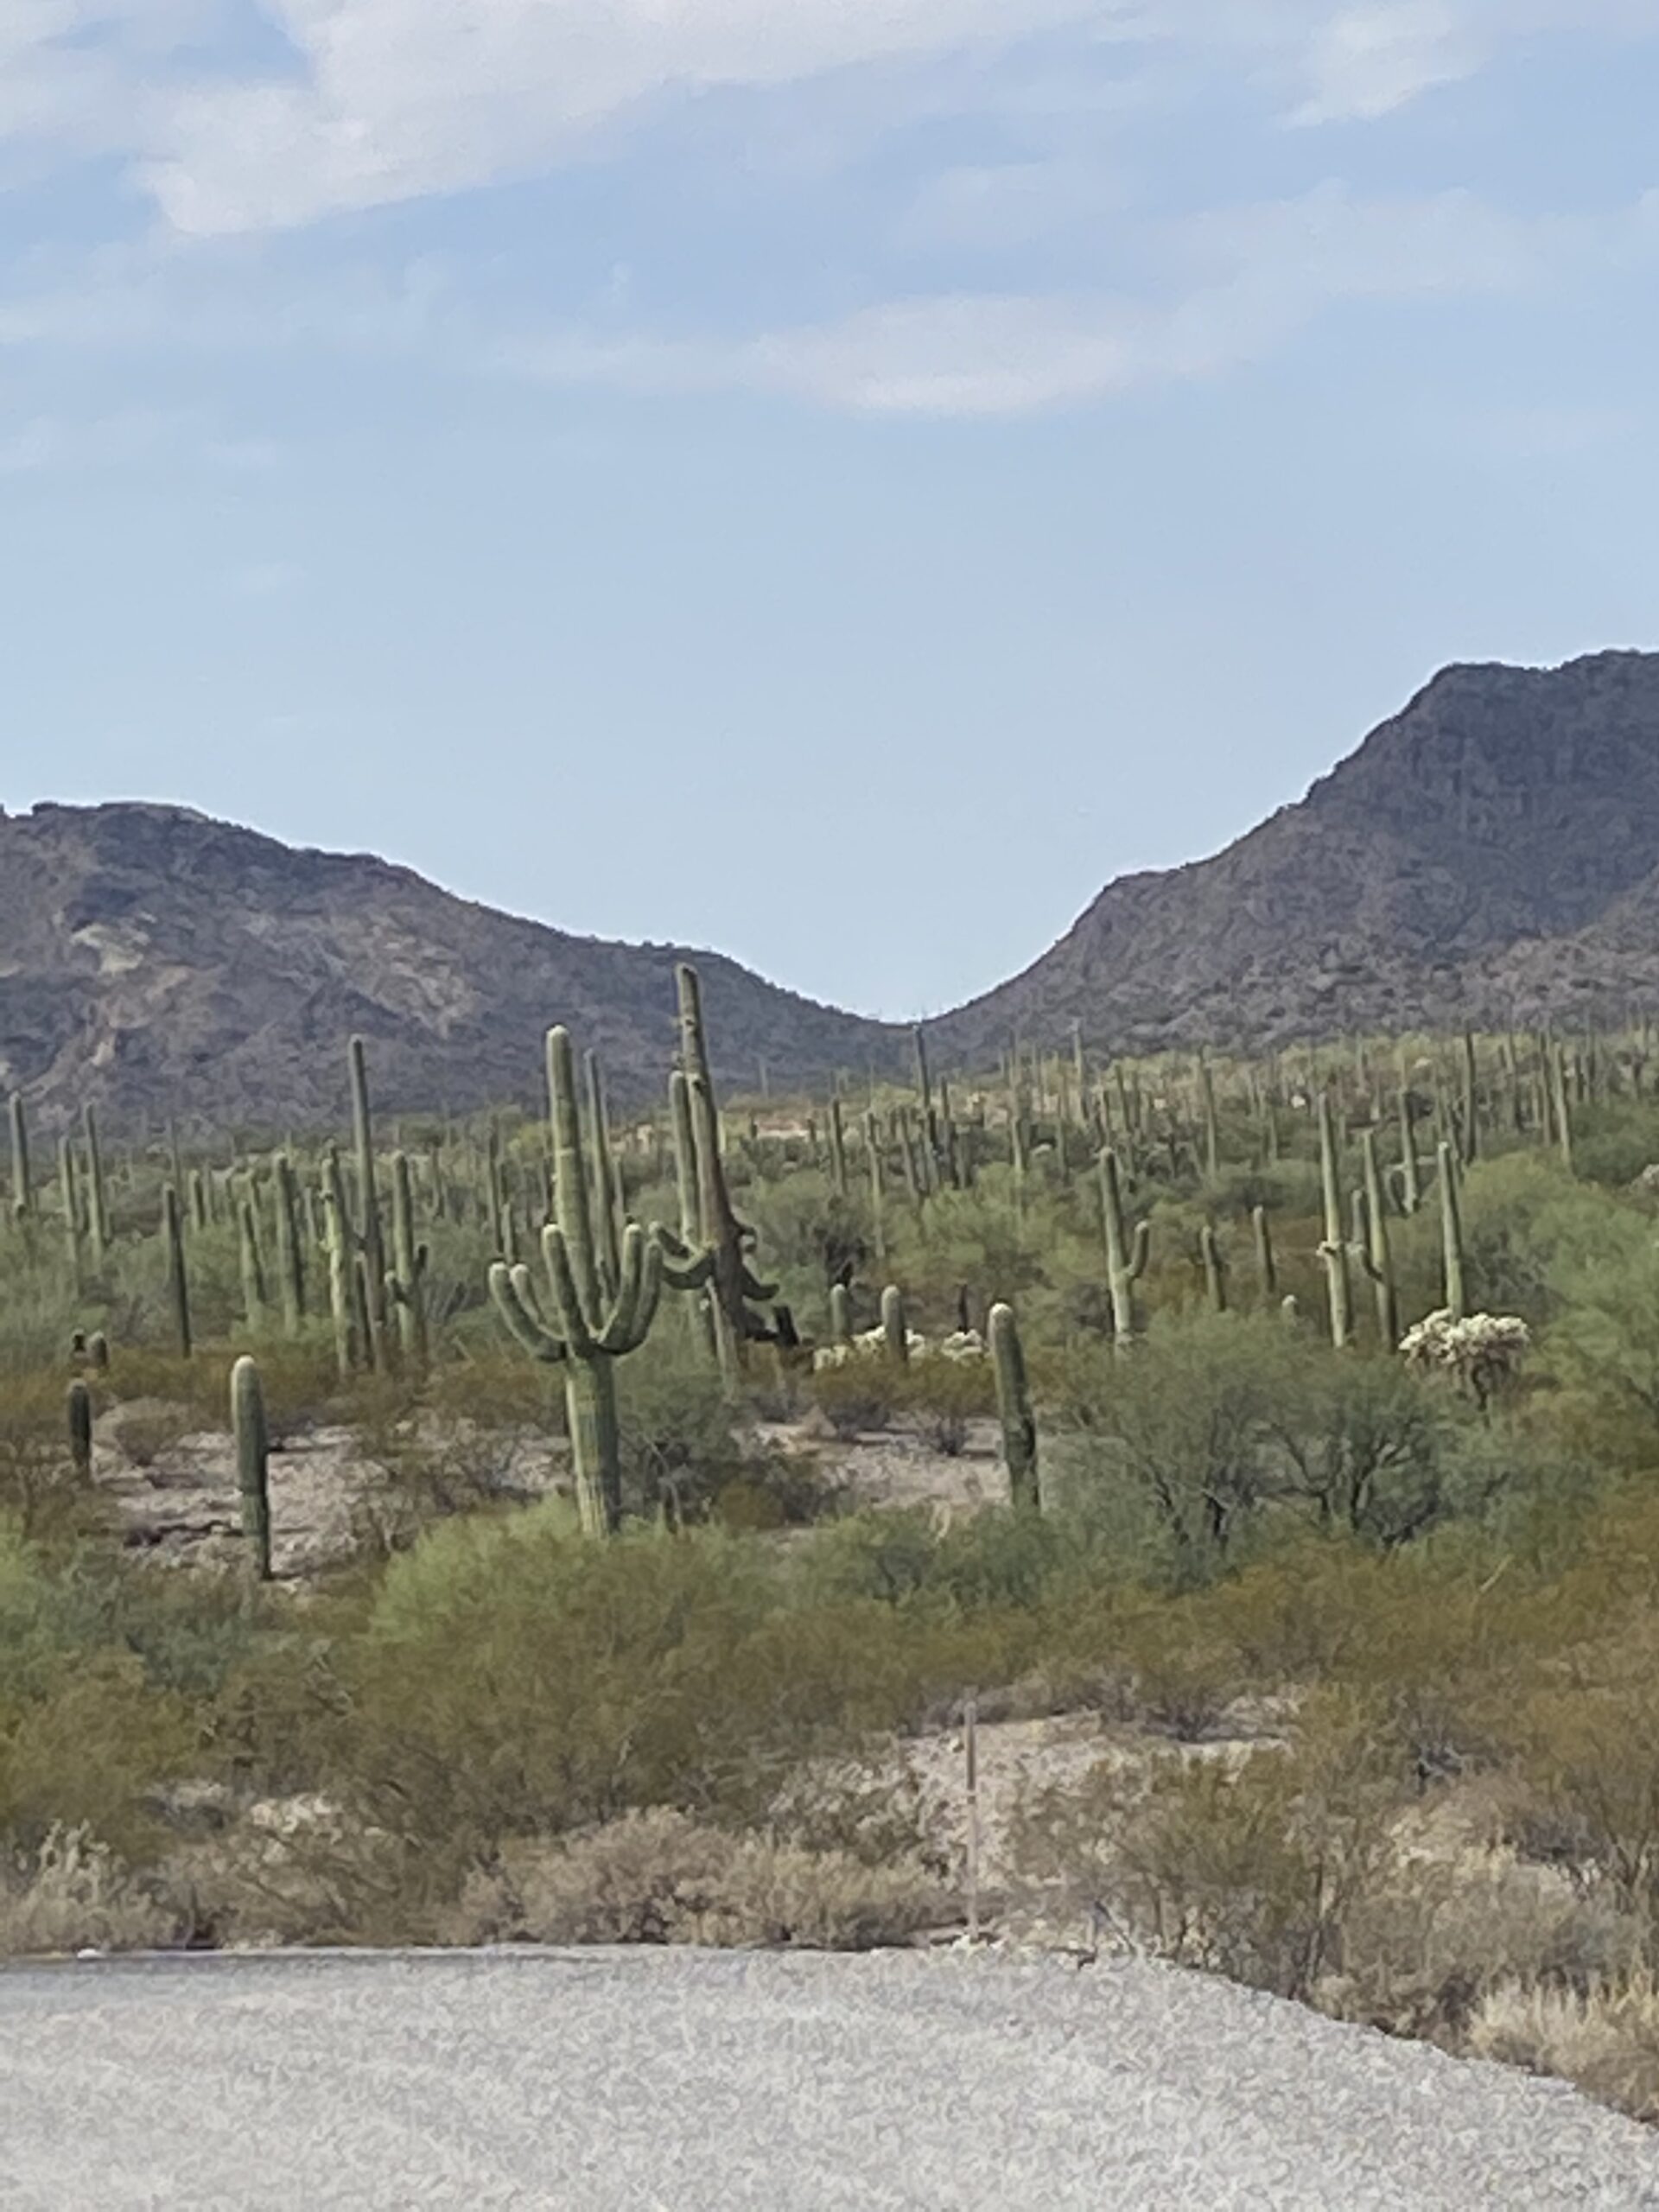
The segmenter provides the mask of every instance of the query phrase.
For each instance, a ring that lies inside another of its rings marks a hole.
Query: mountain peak
[[[1579,1005],[1612,1005],[1650,987],[1644,963],[1591,943],[1558,958],[1541,950],[1592,930],[1659,868],[1659,654],[1614,650],[1542,669],[1463,663],[1446,668],[1294,804],[1207,861],[1110,884],[1056,947],[1022,975],[941,1024],[944,1047],[982,1058],[1015,1030],[1058,1040],[1072,1020],[1103,1047],[1148,1049],[1202,1041],[1262,1045],[1340,1030],[1566,1017]]]

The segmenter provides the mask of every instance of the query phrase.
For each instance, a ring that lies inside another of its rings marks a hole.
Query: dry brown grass
[[[735,1948],[785,1947],[854,1951],[898,1944],[952,1917],[952,1900],[934,1878],[913,1861],[871,1866],[845,1850],[815,1851],[766,1835],[734,1834],[704,1825],[678,1812],[659,1808],[632,1814],[564,1842],[515,1842],[469,1878],[446,1932],[447,1940],[474,1943],[531,1941],[555,1943],[696,1943]]]
[[[1471,2020],[1466,2045],[1474,2054],[1565,2078],[1598,2099],[1648,2122],[1659,2121],[1659,1984],[1649,1972],[1599,1983],[1585,1993],[1544,1985],[1507,1984],[1486,1993]]]
[[[0,1956],[69,1955],[84,1949],[115,1951],[164,1948],[179,1942],[181,1931],[179,1914],[151,1883],[138,1877],[86,1827],[54,1827],[35,1851],[14,1863],[8,1877],[0,1882]]]

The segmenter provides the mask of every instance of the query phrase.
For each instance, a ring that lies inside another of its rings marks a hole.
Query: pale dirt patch
[[[785,1452],[811,1452],[828,1478],[844,1486],[849,1503],[858,1507],[939,1507],[950,1516],[1008,1503],[1008,1486],[994,1420],[976,1419],[968,1422],[964,1450],[955,1456],[938,1450],[919,1428],[905,1426],[864,1433],[851,1440],[837,1438],[829,1425],[809,1417],[802,1421],[757,1424],[756,1440]]]
[[[165,1442],[141,1465],[124,1449],[120,1426],[99,1425],[92,1470],[96,1488],[115,1507],[124,1543],[169,1564],[231,1567],[243,1556],[234,1441],[228,1431],[199,1429]],[[347,1426],[321,1426],[293,1433],[271,1449],[269,1464],[273,1576],[283,1580],[307,1580],[353,1557],[366,1518],[395,1503],[397,1484],[389,1469],[365,1452],[360,1437]],[[500,1492],[530,1501],[560,1489],[565,1478],[563,1447],[531,1432],[500,1439]]]

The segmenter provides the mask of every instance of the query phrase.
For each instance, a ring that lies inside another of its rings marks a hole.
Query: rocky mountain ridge
[[[1076,1024],[1101,1052],[1198,1044],[1249,1048],[1358,1030],[1572,1021],[1659,1007],[1659,654],[1609,652],[1548,671],[1460,665],[1445,671],[1309,791],[1211,860],[1111,882],[1053,948],[1020,975],[929,1027],[939,1065],[988,1068],[1014,1034],[1058,1045]],[[338,1117],[345,1102],[344,1042],[356,1030],[371,1039],[378,1098],[391,1111],[537,1099],[541,1033],[560,1019],[601,1052],[619,1093],[657,1094],[674,1051],[673,965],[684,949],[583,938],[468,902],[378,858],[302,850],[179,807],[121,803],[0,815],[0,1089],[22,1089],[49,1122],[90,1099],[115,1120],[155,1115],[259,1129]],[[802,999],[716,954],[697,952],[721,1080],[753,1090],[764,1064],[779,1087],[907,1065],[906,1032]]]

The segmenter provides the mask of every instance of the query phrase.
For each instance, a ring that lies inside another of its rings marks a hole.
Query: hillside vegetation
[[[680,971],[677,1057],[656,1113],[615,1113],[579,1039],[548,1038],[546,1115],[376,1120],[372,1047],[347,1060],[354,1121],[340,1144],[105,1143],[90,1113],[48,1154],[25,1095],[11,1101],[12,1187],[0,1251],[0,1948],[601,1940],[861,1946],[962,1934],[1153,1951],[1402,2032],[1562,2072],[1637,2113],[1659,2113],[1659,1108],[1646,1025],[1573,1036],[1408,1037],[1255,1059],[1012,1053],[990,1080],[956,1073],[791,1100],[717,1097],[696,976]]]

